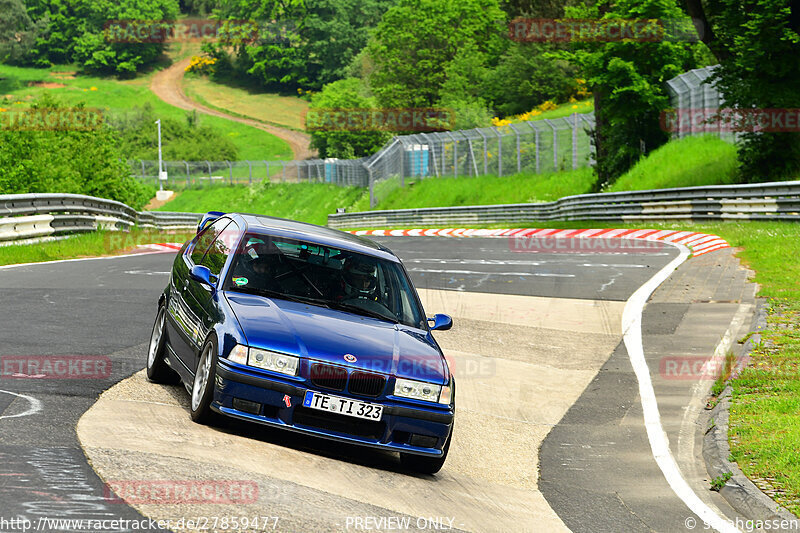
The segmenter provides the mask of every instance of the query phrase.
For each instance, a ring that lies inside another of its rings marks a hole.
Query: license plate
[[[305,395],[303,404],[305,407],[339,414],[374,421],[381,420],[384,406],[325,394],[313,391],[307,391]]]

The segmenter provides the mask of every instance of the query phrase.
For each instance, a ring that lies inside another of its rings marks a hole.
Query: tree
[[[3,113],[3,120],[12,121],[0,129],[0,168],[4,169],[0,177],[0,194],[23,193],[67,193],[86,194],[121,201],[139,210],[151,197],[151,190],[130,176],[130,169],[123,163],[116,132],[101,121],[61,121],[63,117],[92,115],[92,111],[84,109],[80,106],[69,108],[46,96],[33,104],[30,111],[26,110]],[[33,118],[44,117],[40,124],[58,124],[56,128],[32,127]],[[23,115],[29,119],[23,127]]]
[[[31,63],[41,66],[53,64],[74,62],[87,70],[104,73],[132,76],[144,66],[154,63],[164,50],[165,42],[158,39],[158,32],[169,26],[163,21],[175,21],[179,13],[177,0],[29,0],[28,13],[38,23],[46,21],[47,28],[37,38],[29,57]],[[155,34],[155,39],[147,37],[143,39],[128,31],[138,21],[147,36]]]
[[[717,0],[705,4],[698,0],[686,0],[687,11],[692,16],[701,37],[720,62],[712,81],[722,93],[726,106],[738,109],[794,109],[798,107],[797,87],[800,82],[800,6],[790,0]],[[748,132],[743,134],[739,148],[740,174],[744,181],[781,179],[795,175],[800,171],[800,138],[796,131],[780,132]]]
[[[596,124],[593,137],[596,153],[597,189],[611,183],[626,171],[642,157],[666,142],[669,136],[661,127],[659,117],[670,105],[664,82],[694,66],[691,43],[671,39],[669,35],[654,40],[634,39],[578,45],[574,51],[567,54],[579,66],[586,77],[587,85],[594,95]],[[595,6],[567,8],[567,15],[573,18],[587,18],[611,21],[622,19],[652,19],[651,31],[658,32],[657,20],[675,20],[684,17],[677,4],[660,0],[600,0]]]
[[[565,60],[553,56],[552,47],[539,43],[513,43],[498,61],[497,67],[489,72],[483,84],[483,92],[492,103],[493,108],[501,117],[523,113],[532,109],[546,100],[565,102],[576,90],[577,69]]]
[[[358,130],[341,130],[325,125],[329,122],[324,120],[311,120],[308,126],[312,129],[311,146],[319,151],[320,157],[354,158],[374,154],[392,137],[390,132],[364,129]],[[331,117],[326,112],[373,109],[377,107],[375,98],[370,96],[359,78],[349,78],[331,83],[325,86],[321,92],[314,95],[309,110],[309,116]],[[316,130],[315,125],[320,127]]]
[[[27,12],[22,0],[0,0],[0,13],[3,13],[3,17],[0,21],[0,63],[17,64],[23,62],[31,50],[38,36],[43,30],[47,23],[47,19],[43,20],[38,24],[34,24]]]
[[[235,39],[207,46],[207,52],[232,65],[234,72],[255,79],[265,85],[284,89],[300,87],[317,90],[326,84],[345,77],[347,67],[367,43],[370,29],[376,25],[385,12],[396,0],[316,0],[280,2],[269,0],[253,3],[227,0],[222,3],[218,14],[224,19],[271,21],[263,24],[256,39]],[[228,52],[232,45],[235,50],[233,60],[228,59]]]
[[[386,107],[434,107],[444,95],[442,90],[447,80],[447,68],[463,48],[479,55],[484,65],[492,67],[508,45],[505,15],[500,9],[496,0],[401,0],[398,4],[385,13],[367,49],[374,63],[374,68],[369,81],[380,105]]]
[[[238,158],[237,146],[228,138],[212,127],[200,124],[195,112],[187,113],[185,121],[169,118],[161,118],[162,142],[162,153],[165,160],[199,160],[232,161]],[[146,159],[157,159],[157,133],[155,121],[158,117],[150,104],[146,104],[143,108],[134,108],[124,115],[113,118],[111,124],[119,134],[121,150],[125,158]]]

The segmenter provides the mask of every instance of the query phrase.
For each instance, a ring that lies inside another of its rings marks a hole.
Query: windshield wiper
[[[372,311],[356,305],[339,302],[329,302],[328,307],[334,308],[351,312],[394,323],[400,323],[395,317],[391,317],[376,311]]]

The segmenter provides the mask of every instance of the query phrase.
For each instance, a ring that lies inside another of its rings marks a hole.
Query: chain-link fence
[[[167,161],[162,163],[166,176],[159,184],[158,162],[149,160],[129,160],[131,174],[146,182],[173,189],[268,182],[302,182],[329,183],[341,186],[369,187],[372,207],[397,187],[405,186],[407,180],[488,175],[504,176],[523,172],[540,173],[579,168],[593,164],[593,151],[589,134],[594,125],[594,114],[574,114],[566,117],[517,123],[504,126],[398,136],[372,156],[352,160],[324,159],[293,161]]]
[[[424,133],[396,137],[390,144],[364,163],[369,175],[371,208],[396,188],[405,186],[407,179],[422,179],[438,177],[470,177],[482,175],[504,176],[523,172],[538,173],[575,169],[593,164],[593,152],[589,132],[594,126],[594,116],[590,114],[576,114],[561,118],[522,122],[503,126],[446,132]]]
[[[128,160],[132,176],[145,182],[171,189],[198,188],[222,185],[250,184],[264,182],[299,182],[332,183],[336,185],[366,187],[369,182],[361,160],[339,160],[333,159],[319,160],[274,161],[258,160],[236,161],[162,161],[162,168],[166,173],[165,178],[159,183],[158,160]]]
[[[730,142],[735,142],[739,135],[726,126],[726,122],[716,118],[716,113],[721,109],[724,102],[723,96],[715,87],[711,78],[717,66],[691,70],[668,81],[666,85],[673,111],[662,116],[662,125],[670,131],[673,137],[680,138],[695,135],[713,135]]]

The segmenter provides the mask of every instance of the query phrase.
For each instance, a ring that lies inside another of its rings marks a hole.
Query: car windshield
[[[247,234],[242,241],[229,270],[223,289],[263,295],[269,297],[303,302],[424,329],[424,316],[417,302],[413,288],[400,264],[368,255],[307,242],[256,234]]]

